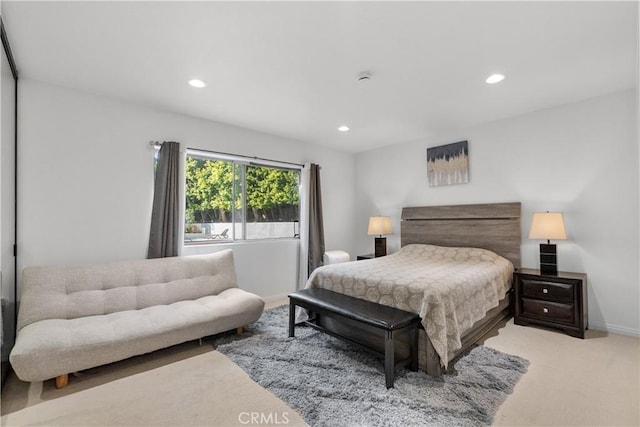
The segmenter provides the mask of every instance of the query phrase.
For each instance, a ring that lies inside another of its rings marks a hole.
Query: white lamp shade
[[[556,240],[566,240],[567,237],[562,213],[556,212],[535,212],[533,216],[530,229],[529,239]]]
[[[385,235],[392,234],[393,231],[390,217],[384,216],[378,216],[374,217],[371,217],[369,221],[368,231],[368,235]]]

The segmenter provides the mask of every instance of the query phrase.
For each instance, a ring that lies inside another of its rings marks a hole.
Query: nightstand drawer
[[[564,304],[525,298],[522,299],[522,316],[533,317],[538,319],[564,323],[571,325],[575,323],[575,306],[571,304]]]
[[[540,270],[521,268],[514,273],[515,291],[514,324],[526,326],[532,324],[539,324],[548,327],[555,327],[560,328],[570,335],[581,338],[585,337],[585,331],[588,327],[587,277],[584,273],[559,272],[553,275],[540,273]]]
[[[574,303],[574,284],[568,283],[552,282],[522,278],[522,297],[527,298],[542,299],[563,302]]]

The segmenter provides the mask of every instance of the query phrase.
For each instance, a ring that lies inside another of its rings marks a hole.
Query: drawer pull
[[[548,289],[547,288],[543,288],[542,292],[545,294],[549,293],[548,292]]]
[[[543,310],[543,311],[545,314],[549,312],[548,308],[544,307]]]

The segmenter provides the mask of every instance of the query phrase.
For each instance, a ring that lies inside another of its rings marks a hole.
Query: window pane
[[[220,160],[188,154],[185,166],[186,183],[185,188],[185,243],[203,243],[226,241],[237,239],[259,239],[299,237],[299,171],[282,169],[267,166],[249,165],[231,160]]]
[[[269,238],[296,237],[299,217],[299,171],[278,169],[271,167],[250,165],[246,167],[246,239],[260,239]]]
[[[186,160],[186,181],[185,194],[186,198],[185,215],[185,243],[192,243],[208,241],[218,241],[231,240],[232,234],[234,187],[234,170],[232,162],[218,160],[204,159],[188,156]]]

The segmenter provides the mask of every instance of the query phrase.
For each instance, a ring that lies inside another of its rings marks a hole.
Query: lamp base
[[[557,248],[555,244],[546,244],[542,243],[544,244],[540,244],[540,270],[541,274],[553,275],[557,275],[558,272],[557,267]]]
[[[375,249],[374,253],[375,257],[379,257],[384,256],[387,254],[386,238],[384,237],[376,237],[375,240]]]

